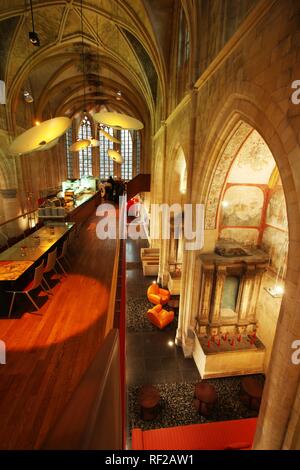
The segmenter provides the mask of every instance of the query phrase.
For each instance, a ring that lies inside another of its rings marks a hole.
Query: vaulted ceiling
[[[175,0],[82,0],[82,11],[84,47],[84,56],[82,51],[81,0],[33,0],[35,30],[40,37],[40,47],[33,46],[29,41],[28,34],[32,29],[29,0],[1,0],[0,9],[0,79],[5,78],[12,129],[16,128],[16,113],[24,108],[23,91],[29,88],[34,96],[34,115],[42,119],[56,115],[69,115],[70,117],[83,110],[85,100],[87,110],[97,109],[101,106],[129,113],[152,125],[158,88],[164,96],[167,80],[167,61],[170,46],[172,18]],[[83,59],[85,64],[86,80],[83,80]],[[120,100],[115,99],[119,90],[123,93]]]

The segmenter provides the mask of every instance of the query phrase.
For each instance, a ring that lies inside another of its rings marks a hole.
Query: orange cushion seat
[[[158,327],[158,328],[162,329],[172,322],[174,318],[174,312],[165,310],[161,307],[163,306],[159,304],[147,311],[147,317],[151,323]]]
[[[160,288],[158,284],[154,283],[149,286],[149,287],[147,291],[147,297],[150,302],[156,305],[160,304],[163,305],[167,303],[169,301],[170,297],[170,293],[168,290]]]
[[[257,418],[248,418],[244,419],[188,425],[143,431],[139,428],[132,429],[132,450],[232,450],[242,450],[251,449],[256,428]]]

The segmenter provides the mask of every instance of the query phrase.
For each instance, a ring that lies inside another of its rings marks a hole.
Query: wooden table
[[[199,414],[205,416],[209,416],[213,410],[217,397],[215,389],[213,385],[204,382],[200,382],[195,385],[194,398],[194,405]]]
[[[167,305],[171,308],[179,308],[179,298],[177,299],[171,298],[167,303]]]
[[[141,416],[143,420],[147,420],[149,421],[155,419],[158,414],[160,410],[160,404],[159,406],[160,396],[159,392],[156,387],[149,385],[145,385],[141,387],[139,395],[139,404],[141,408]]]
[[[258,411],[260,406],[263,389],[263,385],[255,378],[250,376],[248,377],[244,377],[241,381],[241,390],[240,399],[249,409]]]
[[[73,228],[74,224],[72,223],[64,223],[63,225],[51,226],[52,228],[45,226],[35,232],[26,238],[20,241],[0,254],[0,282],[15,281],[17,280],[44,255],[61,239]]]

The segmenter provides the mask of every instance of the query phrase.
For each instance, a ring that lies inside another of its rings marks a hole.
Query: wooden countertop
[[[68,207],[65,207],[66,215],[68,215],[90,200],[100,192],[98,190],[97,192],[89,193],[81,195],[78,199],[77,197],[75,204]]]
[[[71,230],[74,225],[73,223],[65,223],[62,225],[52,225],[53,229],[46,225],[26,238],[20,241],[0,254],[0,281],[9,281],[16,280],[40,258],[54,246],[67,232]]]

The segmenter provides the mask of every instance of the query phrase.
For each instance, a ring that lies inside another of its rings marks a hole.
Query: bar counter
[[[77,223],[81,223],[94,213],[95,213],[96,209],[101,202],[101,196],[99,191],[96,192],[84,194],[76,200],[75,205],[71,206],[65,208],[66,212],[66,220]]]

